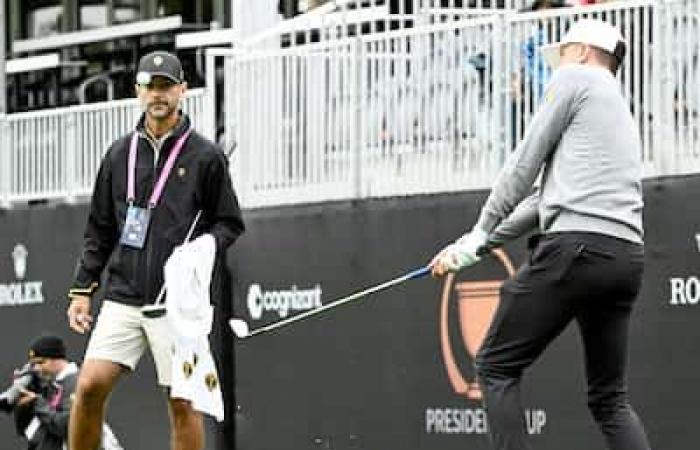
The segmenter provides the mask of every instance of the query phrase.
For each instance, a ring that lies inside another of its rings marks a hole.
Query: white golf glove
[[[487,243],[488,235],[482,230],[475,227],[471,232],[465,234],[456,241],[448,246],[439,254],[436,262],[449,272],[456,272],[464,268],[476,264],[481,258],[478,252]]]

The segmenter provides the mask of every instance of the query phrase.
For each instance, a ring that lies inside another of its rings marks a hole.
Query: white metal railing
[[[700,38],[700,0],[664,0],[654,19],[654,35],[661,37],[653,42],[653,53],[654,61],[660,61],[652,87],[658,98],[658,108],[654,112],[659,118],[654,124],[654,129],[650,132],[655,136],[654,147],[649,157],[655,163],[660,175],[671,173],[676,174],[700,171]]]
[[[570,24],[579,19],[587,17],[606,20],[620,29],[630,44],[618,77],[621,82],[623,93],[629,101],[631,109],[637,118],[642,135],[644,154],[648,155],[651,148],[651,94],[648,88],[652,84],[653,69],[650,56],[652,31],[650,19],[655,0],[631,0],[578,8],[566,8],[506,16],[506,33],[510,41],[505,50],[506,69],[504,75],[509,76],[506,103],[513,106],[506,109],[506,121],[512,131],[507,137],[510,149],[521,139],[526,125],[530,121],[543,94],[551,72],[538,49],[542,45],[558,41]]]
[[[354,85],[343,78],[351,75],[349,63],[353,49],[348,41],[337,41],[332,45],[325,45],[319,51],[308,54],[306,49],[300,55],[296,47],[272,53],[242,55],[235,63],[226,65],[227,87],[236,87],[225,91],[225,108],[228,113],[226,135],[230,136],[232,129],[227,127],[235,123],[235,138],[237,145],[237,157],[234,165],[234,180],[242,198],[249,192],[258,192],[257,203],[261,205],[314,201],[320,188],[327,199],[347,198],[352,195],[353,161],[354,148],[349,140],[348,130],[356,128],[351,123],[348,98],[356,96],[346,90]]]
[[[227,135],[238,143],[236,177],[244,206],[251,207],[353,198],[431,193],[488,187],[507,154],[513,149],[534,114],[550,75],[536,48],[559,39],[573,21],[583,17],[603,18],[620,27],[630,46],[619,76],[622,90],[640,127],[646,177],[700,171],[698,34],[698,0],[627,0],[589,6],[520,13],[478,14],[466,20],[453,17],[438,24],[432,19],[412,28],[358,35],[338,33],[334,39],[278,50],[249,50],[227,55],[226,102],[236,106],[226,110]]]
[[[226,148],[236,148],[230,167],[244,208],[320,201],[454,191],[487,187],[521,135],[540,99],[548,74],[535,47],[558,39],[572,21],[583,16],[603,17],[620,27],[631,45],[619,78],[641,130],[646,177],[700,172],[700,28],[700,2],[696,0],[623,0],[594,6],[551,10],[534,13],[507,13],[414,21],[412,28],[370,33],[319,33],[321,42],[282,48],[211,49],[207,54],[207,88],[191,92],[185,105],[200,130],[213,139],[216,119],[221,116],[224,128],[220,141]],[[75,199],[89,193],[100,161],[109,143],[132,127],[138,113],[137,102],[130,100],[0,116],[0,200],[3,204],[49,198]],[[222,117],[215,109],[217,57],[224,72]],[[427,0],[418,0],[424,8],[435,7]]]
[[[140,113],[140,107],[135,99],[115,101],[8,115],[0,118],[2,145],[0,152],[0,201],[5,205],[42,199],[66,199],[71,200],[90,194],[102,157],[112,142],[132,129]],[[205,93],[203,89],[191,90],[183,102],[183,109],[191,115],[197,128],[211,135],[211,128],[200,119],[204,117]]]
[[[496,16],[341,39],[275,51],[231,52],[227,64],[227,123],[236,125],[226,133],[235,133],[239,153],[235,164],[237,185],[243,204],[248,207],[372,196],[403,195],[487,187],[492,173],[502,164],[505,154],[498,106],[503,103],[504,89],[494,74],[503,70],[495,35],[501,31],[502,23]]]
[[[500,63],[499,49],[493,45],[498,20],[494,18],[435,25],[360,39],[361,107],[361,130],[358,149],[361,153],[362,182],[357,193],[362,196],[380,196],[457,190],[489,186],[488,175],[501,165],[504,154],[496,110],[503,88],[492,81]]]
[[[333,40],[351,35],[370,34],[390,30],[406,29],[431,23],[440,23],[520,10],[531,5],[533,0],[402,0],[398,1],[384,0],[330,0],[307,2],[313,4],[312,8],[295,17],[280,21],[273,25],[257,26],[246,24],[242,26],[257,29],[255,33],[247,34],[241,43],[244,47],[271,48],[282,46],[292,46],[314,42]],[[247,2],[241,9],[240,15],[251,16]],[[266,3],[263,8],[270,6]]]

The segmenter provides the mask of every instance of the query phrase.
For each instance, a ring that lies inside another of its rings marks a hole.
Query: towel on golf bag
[[[172,378],[171,397],[190,400],[194,409],[213,416],[220,422],[224,419],[223,400],[215,363],[210,349],[208,337],[211,330],[213,318],[213,308],[210,303],[210,285],[216,250],[214,237],[210,234],[205,234],[196,239],[175,248],[165,265],[164,274],[167,293],[166,314],[173,338]]]

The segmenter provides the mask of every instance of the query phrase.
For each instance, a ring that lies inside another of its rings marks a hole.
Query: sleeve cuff
[[[99,286],[98,282],[94,282],[85,287],[74,287],[70,289],[68,293],[68,297],[72,299],[73,298],[79,296],[92,296]]]
[[[477,230],[482,233],[488,236],[495,230],[501,220],[496,216],[483,211],[478,221],[473,228],[472,232]]]

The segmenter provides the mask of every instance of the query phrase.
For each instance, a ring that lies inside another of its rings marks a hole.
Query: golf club
[[[359,299],[409,280],[420,278],[430,273],[430,267],[426,266],[407,273],[403,275],[382,283],[331,302],[318,308],[310,310],[294,316],[251,331],[246,321],[234,318],[229,320],[229,325],[236,336],[241,339],[253,336],[274,330],[309,317],[316,315],[328,310],[352,301]]]

